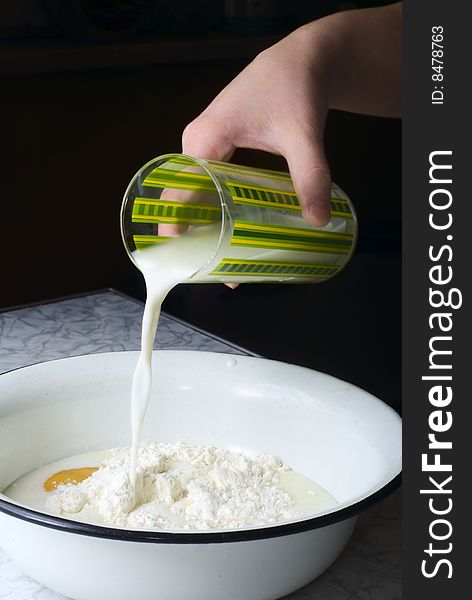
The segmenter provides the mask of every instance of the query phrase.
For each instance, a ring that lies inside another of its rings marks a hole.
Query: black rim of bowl
[[[285,536],[322,528],[352,518],[365,511],[388,496],[401,485],[401,472],[381,488],[372,494],[339,510],[306,519],[270,526],[264,526],[259,528],[218,531],[198,532],[170,532],[130,530],[116,528],[75,521],[36,511],[0,498],[0,512],[27,522],[65,532],[105,539],[147,543],[172,544],[203,544],[253,541]],[[42,363],[37,363],[5,371],[2,375],[33,366]],[[64,359],[60,358],[43,362],[51,362]]]

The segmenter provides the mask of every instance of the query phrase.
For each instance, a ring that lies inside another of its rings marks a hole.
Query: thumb
[[[235,150],[233,143],[223,133],[224,129],[219,125],[217,120],[203,114],[186,126],[182,136],[182,149],[183,153],[198,158],[225,161],[229,159]]]
[[[331,177],[324,151],[322,140],[315,140],[311,139],[303,140],[297,138],[295,144],[287,149],[284,154],[289,166],[291,176],[302,210],[304,218],[310,223],[319,227],[325,226],[330,221],[331,201]]]

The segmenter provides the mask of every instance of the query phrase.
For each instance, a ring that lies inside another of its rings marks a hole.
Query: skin
[[[324,151],[323,136],[326,117],[329,108],[393,118],[401,115],[401,3],[385,7],[341,12],[302,26],[273,46],[263,51],[220,93],[200,115],[185,128],[182,141],[183,152],[196,157],[227,161],[238,147],[257,149],[282,156],[286,159],[305,219],[316,226],[325,226],[330,218],[330,195],[331,177]]]

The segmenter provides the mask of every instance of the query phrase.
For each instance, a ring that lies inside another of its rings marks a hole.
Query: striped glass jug
[[[131,259],[136,264],[136,254],[156,245],[171,243],[176,234],[180,236],[201,227],[200,239],[208,240],[207,258],[187,281],[191,282],[285,282],[289,283],[320,282],[332,277],[347,263],[354,250],[357,234],[356,216],[349,198],[339,187],[332,184],[331,220],[325,227],[317,228],[305,221],[302,216],[298,200],[288,173],[194,158],[183,154],[167,154],[154,159],[142,167],[130,182],[124,197],[121,213],[121,229],[124,244]],[[154,252],[155,261],[159,259],[159,252]]]

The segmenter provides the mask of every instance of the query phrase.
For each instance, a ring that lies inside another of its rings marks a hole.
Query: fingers
[[[316,226],[321,227],[327,224],[330,219],[331,195],[331,176],[324,152],[322,136],[308,136],[299,132],[296,136],[288,136],[285,144],[279,144],[288,163],[293,183],[301,204],[304,217],[307,221]],[[218,123],[216,119],[204,113],[186,127],[182,140],[183,152],[192,156],[224,161],[229,160],[235,149],[232,140],[233,136],[228,135],[228,128]]]
[[[288,144],[284,151],[284,155],[288,163],[293,184],[301,205],[304,218],[310,223],[319,227],[325,226],[330,221],[331,195],[331,176],[324,152],[322,139],[316,139],[299,136],[292,144]]]
[[[208,116],[204,113],[187,125],[182,136],[182,149],[183,153],[198,158],[222,161],[229,160],[235,149],[234,145],[230,139],[226,134],[224,125],[219,123],[217,119]]]

